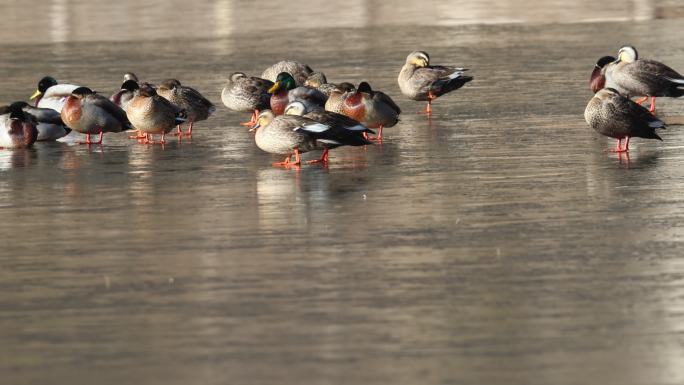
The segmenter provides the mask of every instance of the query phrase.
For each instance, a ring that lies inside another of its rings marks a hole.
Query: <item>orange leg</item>
[[[91,134],[86,134],[86,141],[84,142],[79,142],[79,144],[87,144],[89,145],[94,144],[98,145],[102,144],[103,135],[103,131],[101,131],[99,135],[99,140],[96,142],[91,141]]]
[[[320,163],[327,164],[329,159],[329,149],[326,148],[323,152],[320,159],[314,160],[312,160],[308,162],[309,164]]]
[[[378,128],[378,133],[375,139],[375,140],[380,141],[382,141],[383,137],[383,127],[381,124]]]
[[[294,149],[295,160],[293,164],[292,162],[292,165],[297,166],[301,165],[301,163],[300,154],[298,149]]]
[[[241,122],[240,125],[249,126],[253,126],[256,124],[258,115],[260,111],[255,109],[253,112],[252,116],[250,121],[246,122]]]
[[[166,133],[162,132],[160,141],[155,142],[153,139],[153,135],[151,134],[145,134],[145,140],[142,142],[145,144],[162,144],[162,145],[166,143],[165,138],[165,134]]]
[[[651,102],[649,110],[650,113],[651,111],[651,114],[655,115],[656,107],[656,98],[653,96],[651,96]]]
[[[127,137],[130,139],[144,139],[145,137],[145,135],[139,130],[135,130],[136,135],[131,135]]]
[[[609,149],[608,152],[619,153],[627,152],[628,151],[628,147],[629,137],[627,137],[626,140],[626,145],[624,149],[622,147],[622,139],[617,139],[616,147],[613,149]]]
[[[177,125],[177,132],[173,134],[175,135],[173,136],[192,136],[193,122],[191,119],[189,122],[189,127],[188,131],[184,133],[181,129],[181,125]]]
[[[641,105],[648,100],[648,96],[646,96],[644,97],[639,99],[634,102]]]
[[[277,162],[272,164],[273,166],[282,167],[287,167],[290,165],[290,161],[291,157],[289,154],[282,162]]]
[[[432,108],[431,104],[434,99],[436,98],[432,92],[430,91],[428,94],[427,105],[425,111],[426,114],[431,115],[432,113]]]

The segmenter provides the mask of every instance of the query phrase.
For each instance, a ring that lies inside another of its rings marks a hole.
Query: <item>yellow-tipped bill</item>
[[[280,87],[280,82],[275,82],[273,86],[268,90],[268,93],[273,93],[279,89]]]
[[[30,100],[33,100],[37,98],[42,95],[42,92],[38,90],[36,90],[34,94],[30,97]]]

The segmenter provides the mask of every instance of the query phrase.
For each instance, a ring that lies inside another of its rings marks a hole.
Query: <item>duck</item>
[[[342,113],[342,106],[344,101],[351,93],[356,91],[356,87],[352,84],[347,82],[343,82],[336,85],[330,93],[329,97],[325,104],[325,110],[338,113]]]
[[[193,124],[199,121],[206,120],[216,110],[215,106],[198,91],[190,87],[184,86],[176,79],[167,79],[160,84],[157,88],[157,93],[182,109],[186,111],[189,128],[187,132],[182,132],[180,125],[177,126],[178,132],[174,135],[183,136],[192,136]]]
[[[639,59],[638,53],[635,47],[627,45],[620,48],[617,59],[613,64],[611,69],[606,71],[606,86],[616,89],[622,94],[628,97],[641,96],[636,102],[640,104],[650,99],[650,106],[649,111],[654,114],[656,110],[656,97],[681,97],[684,93],[684,76],[668,66],[657,61],[645,59]]]
[[[293,101],[300,101],[305,104],[308,110],[312,110],[318,108],[323,109],[328,98],[323,93],[313,88],[302,86],[298,87],[292,75],[286,72],[282,72],[277,76],[273,86],[267,91],[271,94],[270,103],[271,111],[277,115],[283,115],[286,105]]]
[[[59,84],[56,79],[50,76],[45,76],[39,80],[37,89],[30,98],[30,100],[35,100],[35,106],[42,108],[50,108],[60,113],[65,101],[72,91],[80,86],[69,84]]]
[[[245,125],[254,126],[260,110],[262,110],[270,108],[270,102],[271,94],[267,91],[275,84],[271,81],[256,77],[250,77],[242,72],[234,72],[222,90],[221,99],[224,105],[231,110],[243,112],[248,111],[252,111],[252,116],[250,121],[241,123],[241,125]]]
[[[72,131],[69,127],[65,125],[61,118],[60,113],[50,108],[44,108],[34,107],[23,101],[19,101],[11,104],[10,107],[20,109],[26,114],[33,118],[38,132],[36,141],[54,141],[67,135]]]
[[[590,77],[590,87],[593,93],[597,92],[605,87],[606,79],[606,71],[612,68],[614,62],[617,58],[610,56],[603,56],[597,61],[593,70]]]
[[[132,128],[125,112],[107,98],[86,87],[79,87],[72,92],[65,102],[64,107],[61,112],[62,119],[67,126],[77,132],[86,134],[86,141],[79,144],[102,144],[103,132],[121,132]],[[96,142],[91,141],[91,135],[99,133],[99,140]]]
[[[347,116],[334,112],[317,109],[311,111],[307,111],[305,104],[299,101],[289,103],[285,110],[285,115],[302,116],[330,127],[326,133],[328,139],[335,138],[337,143],[345,143],[346,145],[359,146],[373,144],[366,139],[368,134],[374,134],[376,133],[359,122]],[[326,147],[319,161],[324,163],[328,162],[328,153],[330,149],[335,147]]]
[[[126,105],[125,112],[130,122],[135,129],[144,134],[140,139],[144,139],[144,144],[151,144],[156,143],[165,144],[165,135],[178,125],[182,124],[186,119],[186,112],[166,99],[158,95],[154,88],[148,84],[144,84],[134,91],[134,95],[130,102]],[[154,142],[151,135],[160,134],[161,138],[159,142]]]
[[[130,79],[124,81],[121,86],[120,90],[118,91],[109,98],[113,103],[125,110],[128,103],[133,99],[135,91],[139,88],[138,80]]]
[[[256,124],[251,130],[256,130],[255,137],[256,146],[267,152],[286,156],[285,160],[272,165],[289,167],[301,165],[300,154],[312,151],[320,150],[324,151],[324,156],[317,160],[309,161],[308,163],[327,162],[327,150],[345,145],[359,146],[368,143],[355,131],[317,122],[306,117],[291,115],[283,115],[277,116],[270,110],[265,110],[259,113]],[[294,154],[295,160],[291,159]]]
[[[600,134],[617,139],[616,149],[608,151],[620,153],[629,151],[629,142],[631,137],[663,140],[654,130],[663,129],[667,127],[665,123],[651,114],[649,110],[633,101],[612,88],[603,88],[597,92],[589,102],[584,113],[587,124]],[[626,140],[623,148],[621,140]]]
[[[11,105],[0,107],[0,148],[13,149],[27,148],[33,145],[37,139],[38,133],[34,119],[23,111],[20,105],[15,103]]]
[[[324,73],[320,72],[313,72],[307,78],[303,85],[310,88],[314,88],[320,91],[328,97],[329,97],[331,93],[336,87],[336,85],[332,83],[328,83],[327,79]]]
[[[378,134],[375,139],[381,141],[383,137],[382,134],[384,127],[391,127],[397,124],[399,120],[398,116],[402,112],[396,104],[389,96],[382,92],[372,90],[370,84],[364,81],[360,83],[356,90],[345,98],[342,104],[342,113],[362,123],[368,127],[378,129]]]
[[[430,59],[428,54],[423,51],[414,51],[408,55],[398,77],[398,82],[402,94],[413,100],[427,101],[426,111],[427,115],[432,113],[432,101],[439,97],[462,87],[467,83],[473,80],[473,77],[465,74],[468,69],[450,66],[446,66],[430,65]]]
[[[126,72],[123,77],[124,82],[129,81],[127,80],[132,80],[138,83],[140,82],[136,74],[132,72]]]
[[[294,78],[296,86],[302,86],[306,80],[313,71],[308,65],[296,61],[288,60],[284,60],[274,64],[263,71],[261,78],[274,82],[276,81],[278,75],[283,72],[287,72]]]

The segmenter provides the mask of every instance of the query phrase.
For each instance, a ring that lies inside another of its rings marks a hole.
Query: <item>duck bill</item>
[[[31,95],[30,100],[34,100],[35,98],[35,106],[37,107],[38,104],[43,95],[41,91],[40,90],[36,90],[32,96]]]
[[[280,87],[280,82],[275,82],[273,86],[270,89],[269,87],[268,93],[270,93],[272,94],[277,91]]]
[[[590,80],[590,86],[594,94],[595,93],[604,88],[605,84],[605,76],[600,72],[602,72],[602,68],[596,66],[592,72]]]
[[[253,132],[257,130],[260,126],[260,125],[261,124],[257,123],[249,129],[249,132]]]

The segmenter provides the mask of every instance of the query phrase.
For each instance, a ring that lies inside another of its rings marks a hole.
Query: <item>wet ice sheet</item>
[[[276,60],[293,56],[325,72],[332,81],[365,79],[394,96],[406,113],[381,146],[335,150],[330,168],[307,167],[298,172],[270,168],[271,157],[255,148],[252,137],[236,123],[249,117],[219,109],[211,120],[199,124],[193,141],[171,142],[163,149],[138,145],[118,135],[107,136],[101,149],[42,142],[29,151],[0,152],[0,231],[4,240],[0,260],[0,375],[10,384],[72,383],[77,384],[300,383],[427,384],[456,383],[519,384],[681,384],[683,264],[683,134],[677,126],[663,133],[664,143],[634,140],[630,160],[601,152],[613,143],[588,130],[581,115],[589,95],[588,76],[595,59],[630,41],[646,56],[659,58],[676,68],[684,69],[681,20],[610,24],[446,26],[429,29],[386,22],[378,27],[300,30],[224,35],[210,30],[206,39],[166,39],[151,32],[152,39],[106,43],[70,42],[3,46],[1,101],[26,98],[42,74],[112,92],[130,69],[151,82],[175,76],[218,103],[222,82],[234,69],[256,74]],[[395,78],[407,53],[418,48],[427,50],[435,61],[471,67],[476,80],[454,95],[437,100],[432,121],[417,113],[424,105],[401,98]],[[659,102],[666,119],[682,120],[682,101]]]

